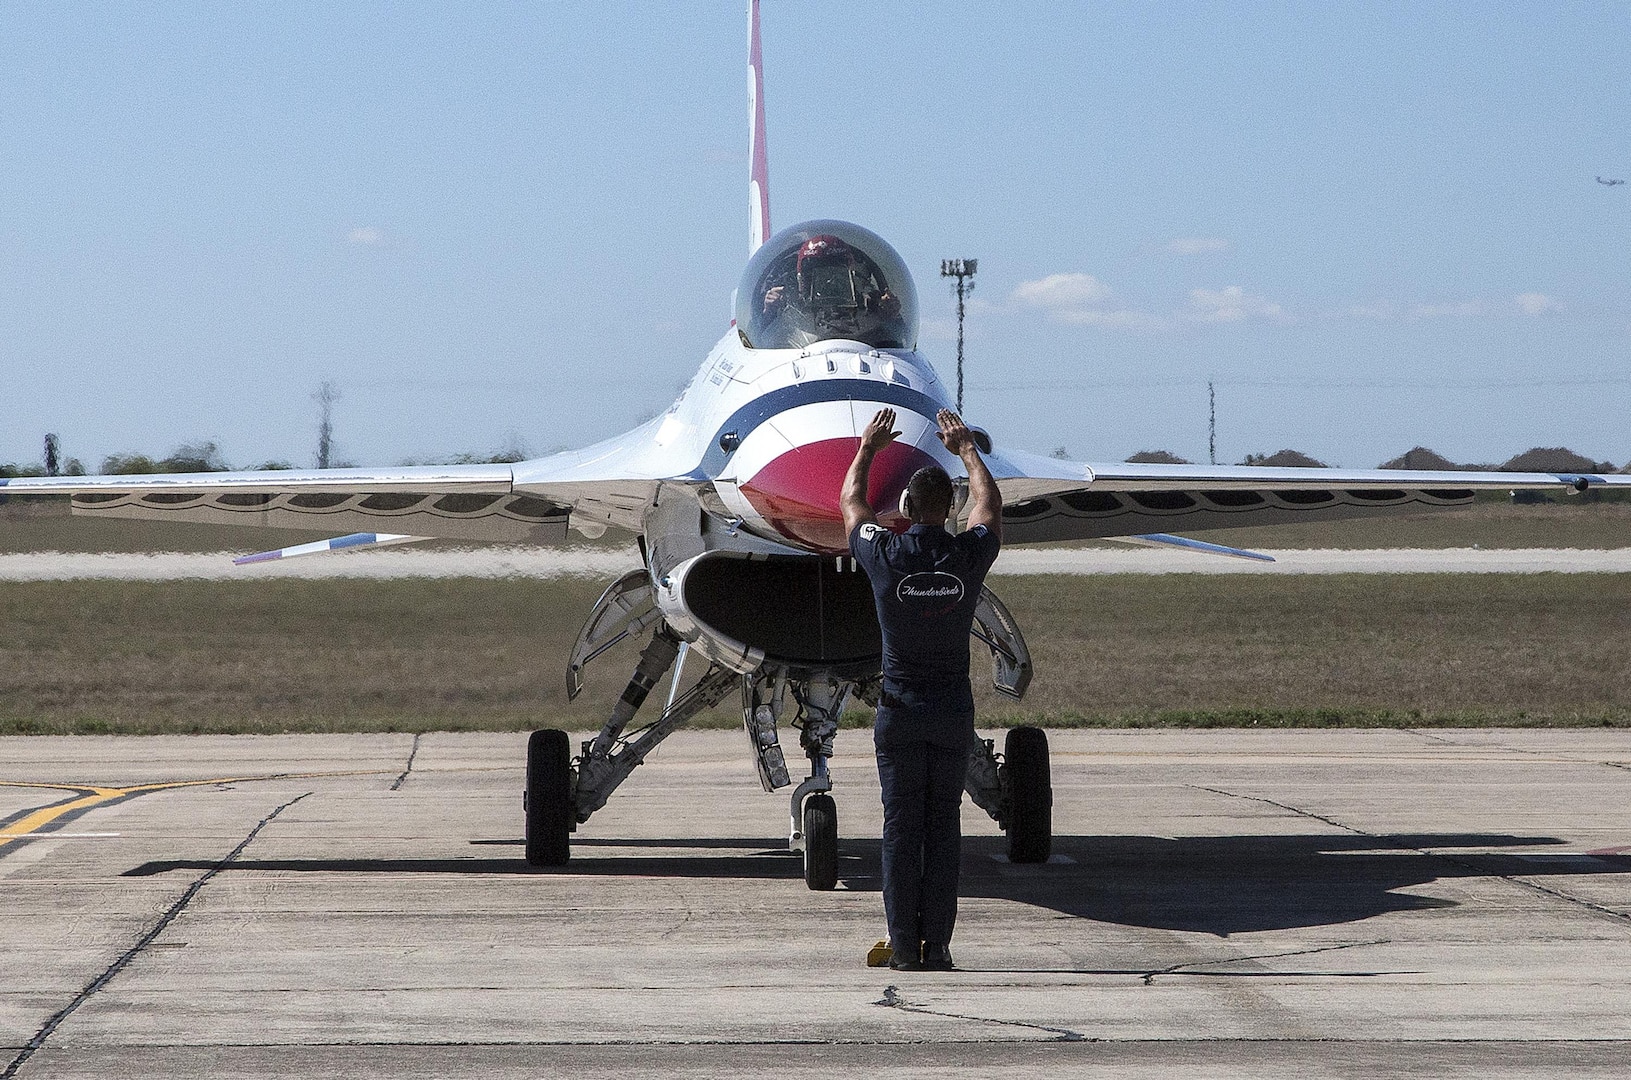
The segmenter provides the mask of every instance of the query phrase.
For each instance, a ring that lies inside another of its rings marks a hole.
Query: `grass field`
[[[1052,577],[1004,578],[997,587],[1025,630],[1038,670],[1027,701],[1016,703],[981,692],[983,720],[1064,725],[1175,725],[1382,726],[1631,724],[1631,578],[1625,575],[1523,575]],[[633,649],[622,646],[593,665],[585,695],[567,704],[563,669],[570,645],[602,582],[450,579],[381,581],[138,582],[49,582],[0,584],[0,733],[205,732],[571,728],[598,726],[632,669]],[[731,727],[738,722],[734,696],[701,721]],[[986,658],[975,656],[976,687],[988,686]]]

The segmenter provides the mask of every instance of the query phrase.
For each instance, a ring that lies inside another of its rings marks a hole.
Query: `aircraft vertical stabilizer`
[[[764,243],[771,233],[768,194],[768,162],[765,139],[765,123],[759,14],[759,0],[749,0],[749,72],[750,120],[750,257]]]

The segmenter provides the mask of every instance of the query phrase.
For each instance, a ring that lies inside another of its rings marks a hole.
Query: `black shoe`
[[[926,942],[922,947],[922,958],[921,969],[933,971],[952,971],[957,969],[947,945],[938,943]]]
[[[888,964],[890,969],[900,971],[920,971],[925,969],[918,956],[912,953],[905,953],[900,950],[896,950],[892,954]]]

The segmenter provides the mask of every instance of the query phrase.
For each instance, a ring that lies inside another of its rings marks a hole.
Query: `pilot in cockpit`
[[[839,339],[858,341],[876,348],[910,348],[915,337],[916,303],[909,276],[896,253],[880,240],[847,223],[825,220],[811,224],[828,226],[789,236],[782,244],[767,243],[765,252],[751,261],[744,278],[749,285],[739,293],[738,328],[750,348],[802,348],[819,341]],[[853,239],[846,230],[860,235]]]
[[[774,320],[790,306],[799,310],[819,336],[855,336],[862,331],[862,323],[900,318],[900,303],[869,259],[835,236],[817,235],[804,242],[797,251],[792,282],[780,281],[766,289],[760,314],[767,320]]]

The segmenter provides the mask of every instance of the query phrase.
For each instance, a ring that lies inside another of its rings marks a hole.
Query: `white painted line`
[[[473,549],[361,550],[304,559],[280,560],[240,567],[231,560],[242,552],[198,553],[84,553],[32,552],[0,555],[0,581],[95,579],[155,581],[189,579],[254,580],[267,577],[314,578],[611,578],[639,565],[633,552],[596,548],[559,549],[494,546]],[[1258,563],[1179,550],[1034,548],[1006,548],[991,571],[995,575],[1070,574],[1255,574],[1410,573],[1631,573],[1631,548],[1599,549],[1262,550],[1278,562]]]
[[[994,575],[1060,574],[1280,574],[1519,573],[1614,573],[1631,571],[1631,548],[1609,549],[1324,549],[1320,550],[1260,549],[1277,562],[1257,563],[1178,550],[1126,549],[1053,549],[1040,547],[1005,549],[990,572]]]

